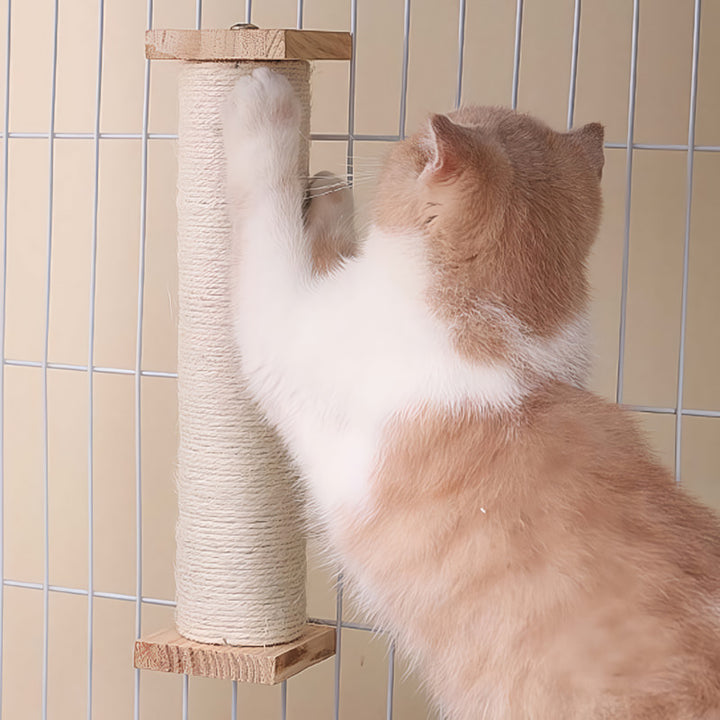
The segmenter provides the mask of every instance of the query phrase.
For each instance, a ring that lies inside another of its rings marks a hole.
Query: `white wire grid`
[[[93,598],[100,598],[135,603],[135,634],[141,636],[142,605],[174,606],[174,601],[142,595],[142,514],[141,377],[177,378],[177,373],[142,369],[142,353],[148,175],[148,140],[160,139],[176,140],[176,134],[148,132],[151,62],[145,61],[141,133],[100,133],[104,24],[104,0],[98,0],[98,40],[94,127],[91,133],[55,133],[58,47],[58,0],[54,0],[51,80],[48,132],[9,132],[12,0],[7,0],[4,105],[2,140],[4,152],[3,168],[2,287],[0,294],[0,348],[4,366],[36,367],[42,370],[44,569],[42,582],[22,582],[4,577],[4,372],[0,372],[0,570],[3,580],[0,586],[0,648],[3,640],[4,587],[16,587],[40,591],[43,597],[42,692],[41,718],[47,720],[49,608],[49,593],[62,593],[87,596],[87,719],[93,717]],[[95,307],[100,139],[132,139],[141,141],[141,169],[136,351],[134,369],[94,366]],[[134,376],[135,434],[136,580],[135,595],[96,591],[93,576],[93,379],[95,373]],[[89,345],[87,365],[52,363],[48,361],[50,318],[50,279],[53,235],[54,165],[55,140],[92,139],[94,144],[94,165],[92,235],[90,263]],[[9,140],[17,138],[48,140],[47,229],[44,310],[44,342],[41,361],[10,359],[5,354]],[[87,521],[88,573],[87,589],[49,584],[48,431],[48,373],[50,369],[80,372],[87,374],[88,412],[88,498]],[[606,143],[605,148],[626,149],[624,228],[616,401],[623,402],[633,159],[635,150],[663,150],[687,153],[684,242],[683,249],[681,314],[676,403],[674,407],[627,406],[634,411],[675,415],[675,477],[679,480],[684,416],[720,417],[720,410],[696,410],[683,405],[686,321],[694,152],[720,152],[719,145],[695,145],[695,133],[701,0],[694,0],[690,105],[687,144],[640,144],[634,142],[638,41],[640,22],[639,0],[633,0],[630,72],[626,143]],[[355,52],[350,65],[347,133],[313,133],[312,141],[344,141],[347,145],[347,176],[352,183],[354,142],[359,141],[393,142],[405,137],[411,14],[411,0],[404,0],[402,69],[398,133],[393,135],[355,133]],[[344,582],[338,576],[335,619],[313,619],[337,627],[337,652],[335,658],[333,718],[340,719],[340,673],[342,658],[342,628],[372,632],[369,626],[342,620]],[[568,11],[573,13],[573,31],[567,111],[567,128],[573,127],[582,0],[568,0]],[[516,0],[512,85],[509,91],[510,106],[517,107],[523,24],[523,0]],[[459,0],[455,106],[462,102],[466,14],[466,0]],[[396,649],[391,645],[388,655],[386,718],[392,720]],[[133,718],[140,718],[140,672],[135,669]],[[358,0],[349,0],[354,51],[357,35]],[[228,704],[232,720],[238,719],[238,685],[234,682]],[[189,682],[185,674],[182,686],[182,719],[188,718]],[[278,716],[284,720],[287,715],[287,681],[282,683]],[[305,0],[297,0],[297,28],[303,28]],[[195,25],[202,28],[202,0],[195,0]],[[153,27],[153,0],[147,0],[147,28]],[[245,22],[252,22],[252,0],[245,0]],[[0,651],[0,698],[2,694],[3,658]]]

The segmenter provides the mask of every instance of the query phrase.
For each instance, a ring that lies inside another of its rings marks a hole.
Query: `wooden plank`
[[[335,628],[322,625],[307,624],[302,635],[294,642],[264,647],[246,647],[206,644],[189,640],[179,635],[175,629],[163,630],[136,641],[134,652],[134,668],[145,669],[264,684],[276,684],[335,654]]]
[[[309,31],[301,30],[285,30],[286,57],[310,60],[350,60],[352,56],[352,34],[343,32]]]
[[[324,31],[244,28],[233,30],[147,30],[146,35],[146,57],[150,59],[174,59],[196,61],[276,60],[349,60],[352,54],[352,42],[350,33]]]

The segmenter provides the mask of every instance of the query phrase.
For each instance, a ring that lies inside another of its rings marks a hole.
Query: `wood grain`
[[[150,59],[173,59],[197,61],[274,60],[349,60],[352,54],[352,42],[350,33],[305,30],[263,29],[246,29],[232,30],[147,30],[146,35],[146,57]]]
[[[322,625],[307,624],[303,633],[297,640],[285,644],[263,647],[245,647],[205,644],[186,639],[174,629],[163,630],[136,641],[134,652],[134,668],[145,669],[264,684],[276,684],[335,654],[335,628]]]

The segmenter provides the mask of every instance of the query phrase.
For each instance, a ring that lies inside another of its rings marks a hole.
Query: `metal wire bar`
[[[515,38],[512,85],[511,106],[513,109],[517,109],[519,79],[519,73],[521,54],[522,23],[523,19],[523,0],[517,0],[516,9]]]
[[[298,0],[297,5],[297,14],[296,25],[298,29],[303,29],[304,19],[304,0]]]
[[[618,362],[616,394],[616,402],[620,403],[623,396],[627,309],[628,289],[631,204],[633,160],[634,132],[637,77],[637,64],[639,21],[639,0],[633,0],[633,8],[631,53],[626,150],[625,208],[621,285],[621,307],[619,329]]]
[[[287,679],[281,683],[280,694],[280,712],[281,720],[286,720],[287,716]]]
[[[659,414],[676,414],[676,409],[674,408],[633,405],[623,404],[622,407],[627,410],[646,413]]]
[[[399,124],[398,139],[401,140],[405,138],[406,130],[407,99],[408,87],[409,49],[410,20],[411,14],[411,4],[410,0],[405,0],[404,5],[403,32],[403,43],[402,66],[399,119]]]
[[[648,413],[661,414],[670,414],[674,415],[681,414],[685,416],[705,417],[712,418],[720,417],[720,411],[710,410],[702,410],[682,408],[679,414],[676,408],[657,407],[651,406],[623,405],[623,407],[629,410]]]
[[[573,32],[571,58],[570,77],[568,102],[567,123],[567,129],[569,130],[573,127],[575,106],[577,73],[579,43],[579,39],[581,8],[581,0],[575,0],[573,26]]]
[[[403,139],[401,135],[382,135],[360,134],[353,134],[352,140],[357,141],[365,141],[372,142],[376,141],[383,142],[395,142]],[[309,137],[313,141],[339,141],[348,142],[351,138],[349,134],[341,133],[314,133]]]
[[[152,377],[173,379],[177,379],[177,372],[153,371],[143,370],[139,373],[143,377]],[[125,370],[117,370],[113,368],[108,368],[96,366],[93,370],[97,373],[101,373],[110,374],[114,373],[125,374]]]
[[[189,678],[187,674],[184,673],[182,683],[182,720],[188,720],[189,689]]]
[[[8,206],[9,192],[9,128],[11,37],[12,7],[12,0],[7,1],[6,26],[5,69],[3,160],[2,264],[2,286],[0,290],[0,357],[5,358],[6,291],[7,283]],[[5,545],[4,524],[5,503],[4,442],[5,419],[4,404],[5,395],[4,366],[0,371],[0,578],[4,578],[4,549]],[[0,699],[2,696],[3,686],[4,610],[4,584],[0,583]],[[2,702],[0,702],[0,720],[2,716]]]
[[[136,601],[136,595],[101,591],[94,591],[94,597],[132,602]],[[39,590],[43,589],[43,583],[4,579],[4,585],[18,588]],[[49,591],[77,595],[87,595],[88,591],[83,588],[74,588],[56,585],[49,585]],[[176,607],[176,601],[145,596],[140,599],[145,604],[158,605],[170,607]],[[373,626],[342,620],[342,628],[371,632],[378,632]],[[308,622],[337,628],[337,619],[319,618],[309,618]]]
[[[388,680],[387,689],[386,716],[387,720],[393,720],[393,705],[394,687],[395,665],[395,644],[393,640],[390,645],[388,664]]]
[[[49,131],[48,146],[48,204],[46,254],[46,274],[44,308],[44,329],[42,367],[42,430],[43,452],[43,497],[44,545],[43,614],[42,679],[41,702],[41,720],[47,720],[48,695],[49,603],[49,566],[50,560],[49,537],[49,467],[48,376],[47,369],[49,349],[51,273],[54,197],[54,135],[56,108],[57,81],[59,2],[55,0],[53,7],[53,29]]]
[[[687,152],[690,148],[685,144],[659,144],[635,143],[631,146],[633,150],[659,150],[682,151]],[[697,152],[720,152],[720,146],[712,145],[696,145],[693,149]],[[604,147],[610,149],[625,149],[629,146],[625,143],[619,143],[605,142]]]
[[[680,414],[686,416],[703,417],[707,417],[720,418],[720,411],[693,410],[689,410],[682,408]]]
[[[93,591],[93,597],[100,598],[132,602],[136,602],[136,596],[127,594],[98,591]],[[6,586],[26,589],[43,590],[43,583],[37,583],[5,579],[2,584]],[[88,591],[83,588],[73,588],[55,585],[50,585],[48,591],[83,596],[88,596]],[[174,601],[149,597],[143,597],[141,601],[145,604],[173,607],[177,604]]]
[[[668,144],[634,143],[632,146],[633,150],[666,150],[687,152],[689,147],[685,144]],[[372,142],[393,142],[404,139],[401,135],[385,134],[361,134],[355,133],[353,137],[355,141]],[[311,141],[337,141],[346,142],[350,137],[345,133],[311,133],[310,137]],[[138,140],[143,139],[142,133],[106,133],[100,132],[100,140]],[[55,140],[94,140],[94,133],[84,132],[66,133],[54,133]],[[48,139],[48,133],[38,132],[9,132],[9,139]],[[177,134],[169,133],[153,133],[149,132],[147,136],[149,140],[177,140]],[[720,152],[720,145],[696,145],[694,149],[697,152]],[[607,149],[627,149],[627,143],[607,142],[603,145]],[[0,139],[4,138],[4,134],[0,132]]]
[[[57,370],[66,370],[84,372],[88,372],[88,365],[54,363],[49,362],[47,365],[48,369]],[[92,369],[94,373],[108,374],[135,375],[135,370],[120,368],[94,366]],[[8,366],[29,367],[41,368],[43,364],[39,361],[30,361],[9,359],[5,359],[4,364]],[[140,374],[144,377],[161,377],[173,379],[177,379],[177,372],[171,372],[143,370]]]
[[[245,22],[250,24],[252,17],[252,0],[245,0]]]
[[[355,121],[356,81],[357,14],[357,0],[351,0],[351,30],[352,56],[350,61],[349,78],[348,117],[347,140],[346,176],[348,184],[352,187],[354,171],[354,163]]]
[[[136,637],[140,638],[142,623],[142,428],[141,405],[142,373],[142,348],[144,305],[145,253],[147,221],[147,204],[148,136],[151,65],[149,60],[145,58],[144,73],[141,143],[141,183],[138,272],[136,340],[134,383],[135,449],[135,498],[136,548],[136,586],[135,631]],[[134,677],[134,720],[139,720],[140,706],[140,670],[135,668]],[[153,24],[153,0],[147,0],[147,10],[146,27],[151,30]]]
[[[334,673],[334,710],[333,714],[334,720],[339,720],[340,716],[340,685],[341,663],[342,632],[343,592],[343,577],[341,572],[337,578],[336,611],[336,619],[335,623],[336,633],[336,649]]]
[[[90,276],[88,338],[88,367],[93,367],[94,363],[97,261],[99,191],[100,143],[100,117],[102,82],[104,26],[104,0],[98,0],[98,46],[95,102],[96,106],[94,126],[94,162]],[[87,460],[88,514],[88,597],[87,622],[87,719],[92,720],[93,683],[93,664],[94,562],[94,481],[93,464],[94,442],[94,373],[88,372],[88,456]]]
[[[358,0],[350,0],[350,26],[352,49],[349,72],[348,123],[347,129],[346,170],[347,182],[351,187],[353,183],[354,168],[355,116],[356,92],[356,77]],[[339,720],[341,656],[342,646],[341,640],[342,630],[343,584],[342,572],[337,579],[336,602],[336,649],[334,673],[334,703],[333,714],[334,720]],[[406,0],[405,12],[408,17],[407,21],[409,24],[409,0]],[[401,121],[404,125],[402,102],[401,98]],[[401,135],[404,130],[401,125]]]
[[[95,136],[93,132],[55,132],[53,136],[55,140],[94,140]],[[100,132],[99,137],[103,140],[123,140],[134,139],[136,140],[144,138],[141,133],[118,133]],[[12,139],[48,139],[50,135],[46,132],[10,132],[8,136]],[[148,133],[148,139],[177,139],[177,134],[167,133]]]
[[[346,629],[361,630],[365,631],[376,632],[377,629],[369,625],[348,621],[342,620],[342,628]],[[309,622],[322,625],[337,627],[337,619],[309,618]]]
[[[681,313],[676,406],[678,411],[676,415],[675,451],[675,481],[680,482],[682,454],[682,427],[684,391],[685,348],[686,337],[689,258],[694,170],[694,154],[696,119],[698,72],[701,0],[694,0],[693,40],[690,102],[688,128],[686,183],[686,209],[684,235],[681,305]]]
[[[231,684],[231,720],[237,720],[237,714],[238,692],[238,685],[237,681],[233,680]]]
[[[458,15],[458,53],[457,76],[456,86],[455,109],[459,108],[462,98],[462,91],[464,63],[465,30],[466,24],[466,0],[460,0]]]

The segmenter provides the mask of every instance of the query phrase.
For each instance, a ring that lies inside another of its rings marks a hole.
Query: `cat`
[[[305,183],[298,173],[299,105],[286,78],[263,68],[238,80],[224,111],[228,199],[238,260],[233,302],[243,371],[251,392],[293,453],[318,519],[363,607],[409,658],[435,703],[451,720],[717,720],[720,716],[720,526],[714,514],[684,493],[656,461],[628,413],[583,389],[588,370],[586,261],[600,221],[604,131],[598,123],[559,133],[529,116],[501,108],[470,107],[431,116],[415,135],[394,145],[378,181],[372,223],[361,244],[347,227],[348,189],[328,176],[314,181],[317,191],[304,216]]]

